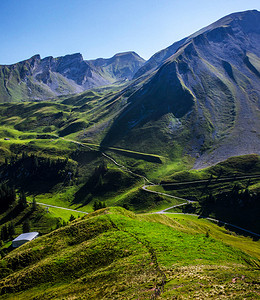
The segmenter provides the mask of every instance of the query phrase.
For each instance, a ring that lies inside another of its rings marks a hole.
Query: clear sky
[[[40,54],[42,58],[48,56],[56,57],[78,52],[83,54],[84,59],[92,59],[100,57],[108,58],[119,52],[134,51],[144,58],[149,59],[151,55],[160,50],[204,27],[224,16],[233,12],[254,9],[260,10],[260,0],[0,0],[0,64],[11,64],[28,58],[36,54]]]

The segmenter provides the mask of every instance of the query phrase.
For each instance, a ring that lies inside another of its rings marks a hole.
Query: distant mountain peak
[[[71,54],[68,54],[64,56],[62,56],[62,58],[71,59],[76,59],[83,60],[83,57],[81,53],[75,53]]]
[[[9,66],[0,66],[0,71],[3,70],[2,76],[0,75],[0,103],[4,102],[24,100],[42,100],[57,96],[81,92],[85,90],[100,86],[108,85],[119,81],[131,80],[134,73],[146,62],[139,55],[134,52],[130,51],[129,52],[119,53],[108,59],[84,60],[81,53],[75,53],[62,56],[56,58],[49,56],[42,59],[39,54],[35,55],[29,59],[23,61]],[[1,86],[1,80],[3,83]]]
[[[29,59],[31,59],[40,60],[41,58],[40,54],[37,54],[33,56]]]
[[[133,51],[126,51],[128,52],[123,52],[115,54],[113,57],[122,57],[120,56],[131,57],[129,56],[137,57],[143,60],[144,61],[145,61],[142,57],[135,52]]]

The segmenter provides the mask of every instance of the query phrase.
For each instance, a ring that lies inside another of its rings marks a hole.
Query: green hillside
[[[260,234],[259,196],[260,180],[260,159],[259,155],[253,154],[244,156],[232,157],[212,167],[199,170],[188,170],[176,172],[170,176],[165,176],[160,185],[150,186],[149,190],[187,199],[195,201],[185,206],[170,209],[170,212],[174,212],[195,213],[202,216],[210,217],[246,228]]]
[[[188,299],[200,298],[215,299],[224,295],[232,298],[241,297],[256,298],[258,294],[259,262],[260,244],[248,238],[233,235],[228,231],[213,224],[208,221],[186,216],[136,215],[123,209],[111,208],[95,212],[75,221],[71,224],[33,241],[13,251],[0,261],[0,290],[2,299],[11,299],[15,298],[24,299],[74,299],[134,299],[154,299],[159,296],[163,299],[171,299],[177,297]]]
[[[135,211],[143,212],[150,208],[154,210],[176,203],[173,200],[148,194],[139,190],[144,181],[143,176],[147,176],[156,181],[164,174],[185,168],[191,165],[191,160],[186,157],[180,158],[180,151],[175,156],[179,157],[177,161],[173,161],[165,151],[166,156],[155,154],[152,147],[149,152],[142,152],[142,147],[137,151],[113,147],[98,146],[116,113],[124,106],[124,97],[120,97],[120,89],[115,87],[86,92],[82,94],[47,102],[36,102],[0,105],[0,139],[0,177],[2,181],[6,180],[17,189],[23,189],[28,196],[35,197],[38,202],[91,212],[94,201],[105,201],[107,205],[116,205],[125,206]],[[102,164],[106,164],[106,170],[101,174],[96,171]],[[118,167],[111,159],[115,160],[120,165],[125,167]],[[135,173],[135,175],[128,172],[125,168]],[[108,154],[106,158],[102,153]]]

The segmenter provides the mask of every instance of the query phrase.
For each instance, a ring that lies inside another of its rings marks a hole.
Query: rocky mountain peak
[[[32,60],[41,60],[41,56],[38,54],[37,54],[33,56],[29,59]]]
[[[79,62],[83,61],[83,57],[81,53],[73,53],[75,54],[70,54],[60,57],[57,58],[58,60],[61,59],[65,61],[79,61]]]

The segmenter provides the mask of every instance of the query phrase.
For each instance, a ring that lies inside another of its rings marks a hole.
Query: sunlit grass
[[[57,218],[61,218],[65,221],[67,222],[71,219],[70,218],[72,214],[75,218],[78,218],[84,216],[85,214],[80,212],[65,210],[65,209],[50,207],[48,207],[48,211],[52,216]]]
[[[7,287],[7,294],[2,297],[4,299],[37,297],[41,299],[60,298],[79,298],[84,296],[95,299],[103,298],[112,299],[131,299],[135,297],[142,299],[150,299],[154,292],[155,287],[162,284],[162,279],[166,280],[161,299],[172,299],[178,295],[187,298],[205,297],[210,298],[218,297],[222,285],[222,295],[236,297],[251,293],[253,300],[256,294],[259,272],[257,268],[260,243],[248,238],[236,235],[206,220],[190,216],[148,214],[136,215],[121,208],[115,207],[98,211],[71,222],[70,224],[15,250],[1,261],[0,266],[5,273],[12,265],[14,269],[12,274],[0,281],[0,288]],[[15,263],[18,258],[25,265],[17,269]],[[232,284],[233,279],[236,284]]]

